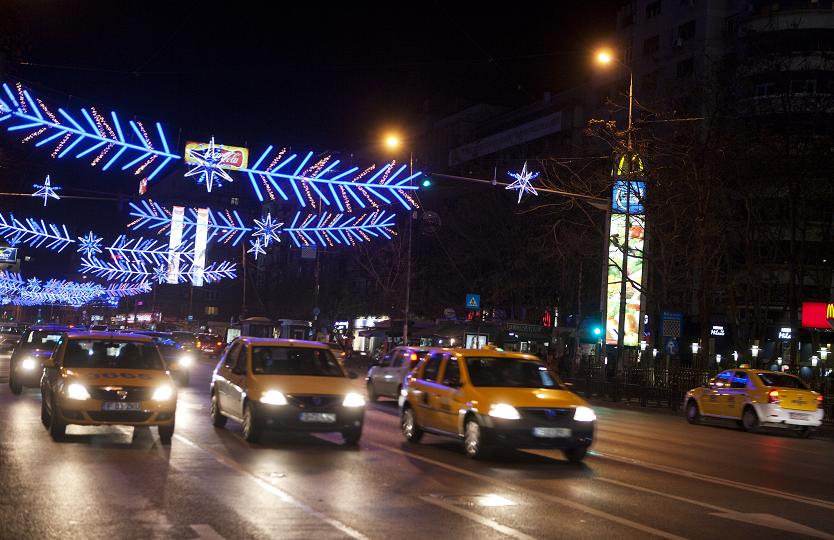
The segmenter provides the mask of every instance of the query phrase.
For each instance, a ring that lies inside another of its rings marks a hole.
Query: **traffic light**
[[[597,325],[596,324],[593,328],[593,335],[596,337],[600,337],[602,334],[602,330],[601,326]]]
[[[423,189],[427,189],[431,187],[432,183],[431,179],[428,177],[424,177],[424,178],[421,183],[421,185]]]

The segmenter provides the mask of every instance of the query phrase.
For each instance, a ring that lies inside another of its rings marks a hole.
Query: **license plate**
[[[533,428],[533,434],[535,437],[548,438],[563,438],[571,436],[571,429],[567,428],[535,427],[537,428]]]
[[[140,410],[140,402],[104,402],[102,405],[102,410],[109,411],[136,411]]]
[[[300,422],[319,423],[332,423],[336,422],[336,414],[334,413],[303,412],[300,415]]]
[[[810,415],[803,413],[798,413],[791,412],[789,415],[790,419],[801,420],[807,420],[809,416]]]

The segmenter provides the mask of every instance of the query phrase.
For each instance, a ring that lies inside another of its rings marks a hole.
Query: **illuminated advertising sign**
[[[710,335],[716,337],[722,337],[726,335],[726,331],[724,326],[722,325],[713,325],[710,331]]]
[[[832,329],[834,320],[834,304],[830,303],[814,302],[803,302],[802,307],[802,328]]]
[[[0,263],[15,263],[17,259],[17,248],[9,247],[0,247]]]
[[[629,220],[627,269],[628,273],[625,291],[625,324],[623,342],[625,346],[637,346],[640,340],[639,336],[641,299],[641,290],[643,270],[644,228],[645,224],[644,215],[611,214],[610,231],[606,307],[606,344],[617,344],[620,309],[620,297],[622,280],[623,242],[626,236],[626,221]]]
[[[172,211],[169,242],[169,251],[167,284],[175,284],[179,283],[180,252],[182,240],[184,215],[184,207],[180,206],[174,206]]]
[[[612,197],[612,212],[617,213],[644,214],[643,200],[645,193],[645,182],[639,181],[634,181],[616,180],[613,188]]]
[[[243,147],[220,145],[215,144],[215,148],[222,149],[220,168],[234,170],[248,167],[248,149]],[[186,163],[198,165],[202,163],[193,157],[191,151],[203,152],[209,147],[209,143],[202,143],[187,141],[184,154]]]
[[[193,285],[198,287],[203,286],[204,280],[208,226],[208,209],[201,208],[197,210],[197,222],[195,235],[194,252],[194,258],[192,266],[192,281]]]
[[[792,330],[793,329],[785,327],[787,328],[781,328],[779,332],[778,333],[778,339],[785,340],[790,340],[792,336]]]

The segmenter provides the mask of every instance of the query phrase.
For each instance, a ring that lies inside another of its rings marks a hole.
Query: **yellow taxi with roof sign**
[[[41,418],[53,438],[58,440],[64,437],[68,425],[108,425],[157,426],[162,444],[170,444],[174,432],[176,408],[176,387],[156,345],[150,337],[141,335],[94,332],[69,332],[61,338],[51,358],[45,361],[41,384],[42,403]]]
[[[694,424],[699,423],[705,418],[711,418],[735,420],[747,431],[756,431],[763,426],[780,427],[794,429],[802,436],[807,436],[823,422],[823,396],[810,390],[800,378],[791,374],[744,368],[724,370],[701,387],[690,390],[684,398],[687,420]]]
[[[408,377],[403,387],[400,413],[402,433],[408,441],[418,443],[426,432],[462,440],[467,456],[477,458],[488,456],[495,447],[561,449],[569,461],[578,462],[584,458],[594,438],[596,416],[588,403],[569,390],[541,360],[531,355],[491,349],[433,351],[426,355]]]

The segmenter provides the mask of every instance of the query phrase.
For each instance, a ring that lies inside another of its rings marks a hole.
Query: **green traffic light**
[[[594,327],[593,332],[595,336],[598,336],[602,334],[602,329],[599,327]]]
[[[421,184],[423,188],[429,188],[432,184],[431,180],[429,178],[425,178],[422,182]]]

